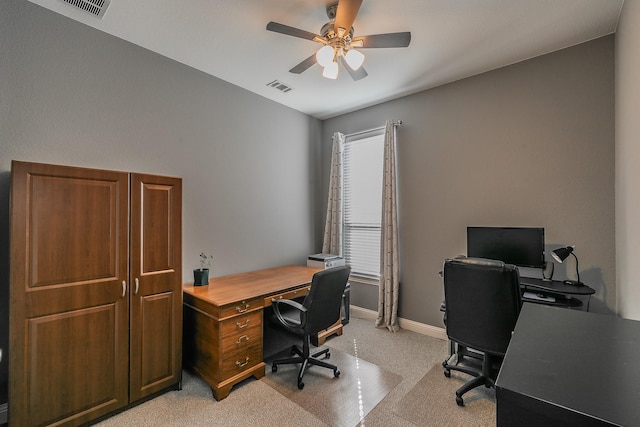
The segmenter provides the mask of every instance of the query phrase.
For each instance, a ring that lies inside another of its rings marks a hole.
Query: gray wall
[[[327,183],[331,136],[334,131],[349,133],[383,125],[386,119],[401,119],[404,123],[398,130],[398,147],[402,273],[399,308],[401,317],[436,326],[443,326],[439,306],[443,298],[442,283],[437,274],[445,258],[466,253],[466,226],[471,225],[507,226],[540,226],[545,228],[548,260],[551,249],[572,244],[580,262],[580,278],[597,290],[590,307],[592,311],[614,312],[616,298],[614,240],[614,37],[608,36],[597,40],[332,119],[323,121],[323,182]],[[377,287],[354,284],[352,290],[352,303],[376,310]],[[573,258],[556,267],[554,279],[575,278]],[[540,271],[528,270],[522,274],[540,277]]]
[[[214,276],[292,263],[304,263],[308,254],[317,252],[315,241],[315,194],[320,172],[318,158],[320,121],[173,61],[75,22],[28,2],[11,0],[0,2],[0,218],[0,314],[1,318],[0,345],[6,352],[8,327],[8,211],[9,175],[12,159],[28,161],[179,176],[183,178],[183,280],[192,280],[191,268],[198,266],[198,254],[203,251],[214,253]],[[0,402],[6,402],[6,361],[4,357],[0,371]]]
[[[640,250],[640,194],[637,187],[640,180],[640,169],[638,165],[640,161],[640,122],[639,118],[640,104],[640,37],[640,1],[625,1],[616,37],[616,252],[616,268],[618,283],[618,309],[621,316],[640,321],[640,286],[637,279],[638,254]]]

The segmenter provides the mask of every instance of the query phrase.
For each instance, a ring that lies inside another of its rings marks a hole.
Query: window
[[[346,136],[343,152],[343,255],[347,264],[351,265],[353,274],[361,277],[378,280],[380,275],[380,247],[384,145],[384,128]]]

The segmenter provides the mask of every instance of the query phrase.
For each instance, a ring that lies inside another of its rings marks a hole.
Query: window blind
[[[352,268],[353,274],[368,278],[379,279],[380,273],[380,250],[384,139],[384,128],[352,135],[347,135],[343,152],[343,255],[346,261]]]

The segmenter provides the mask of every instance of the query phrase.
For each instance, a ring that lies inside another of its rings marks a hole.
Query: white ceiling
[[[180,62],[272,100],[320,119],[324,119],[430,88],[600,37],[615,32],[623,0],[364,0],[354,24],[355,36],[406,31],[413,33],[409,48],[363,49],[368,77],[355,82],[343,71],[335,81],[323,78],[318,64],[298,76],[287,71],[321,47],[315,42],[267,31],[266,24],[273,21],[315,33],[328,21],[325,10],[328,0],[112,0],[103,18],[98,18],[59,0],[30,0],[35,3],[75,20]],[[273,80],[278,80],[294,89],[287,94],[266,85]]]

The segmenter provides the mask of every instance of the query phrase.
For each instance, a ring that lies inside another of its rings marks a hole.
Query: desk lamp
[[[569,280],[565,280],[564,283],[576,286],[580,286],[584,285],[580,280],[578,266],[578,260],[577,256],[573,252],[575,246],[568,246],[566,247],[559,248],[552,251],[552,256],[557,262],[562,263],[569,255],[573,255],[576,260],[576,269],[577,281]]]

